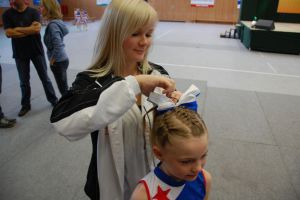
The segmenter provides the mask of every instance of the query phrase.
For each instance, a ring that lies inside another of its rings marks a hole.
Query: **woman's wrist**
[[[137,80],[134,76],[130,75],[130,76],[125,77],[126,82],[129,84],[130,88],[132,88],[135,94],[136,95],[141,93],[140,85],[139,84]]]

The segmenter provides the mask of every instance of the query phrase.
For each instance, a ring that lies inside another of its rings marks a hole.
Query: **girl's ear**
[[[153,152],[157,159],[160,159],[158,160],[163,161],[163,156],[161,150],[158,146],[154,145],[153,146]]]

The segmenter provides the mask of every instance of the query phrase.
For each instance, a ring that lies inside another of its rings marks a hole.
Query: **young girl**
[[[157,167],[141,180],[132,195],[131,200],[149,200],[153,199],[158,200],[173,200],[208,199],[211,182],[211,175],[203,168],[205,164],[208,150],[208,135],[206,126],[204,122],[197,112],[196,101],[187,103],[180,102],[183,98],[192,96],[191,93],[182,95],[179,100],[179,106],[176,106],[167,111],[158,111],[154,120],[153,130],[151,136],[152,149],[154,154],[160,161]]]
[[[74,9],[74,24],[77,28],[77,31],[81,31],[81,13],[79,8],[75,8],[77,9]]]
[[[84,31],[87,31],[88,23],[88,14],[86,9],[82,9],[81,14],[81,21],[80,22]]]
[[[49,22],[46,28],[44,36],[44,42],[47,49],[47,55],[49,60],[50,66],[56,81],[59,90],[62,95],[66,93],[68,89],[67,73],[67,69],[69,64],[69,60],[65,49],[64,38],[69,32],[67,27],[62,20],[62,15],[59,3],[55,0],[42,0],[41,2],[42,10],[41,8],[43,17],[50,21]]]

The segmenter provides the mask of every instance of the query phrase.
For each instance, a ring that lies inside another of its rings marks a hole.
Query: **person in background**
[[[208,199],[211,186],[211,174],[202,168],[205,166],[208,149],[208,132],[204,122],[197,112],[197,106],[195,92],[198,88],[194,87],[194,91],[190,90],[182,95],[176,104],[166,108],[167,102],[159,103],[165,107],[162,109],[157,109],[154,120],[152,132],[150,138],[154,155],[160,162],[157,167],[141,180],[132,194],[131,200],[149,200],[154,199],[187,200],[199,200]],[[186,100],[194,97],[193,101],[186,102]]]
[[[74,24],[77,28],[77,31],[81,31],[81,13],[79,8],[75,8],[77,9],[74,9]]]
[[[30,78],[30,61],[32,61],[37,71],[39,77],[43,85],[46,96],[48,101],[53,105],[55,105],[57,101],[56,95],[50,79],[47,73],[47,66],[44,54],[44,51],[41,39],[40,30],[41,29],[40,18],[39,12],[35,9],[27,6],[23,0],[13,0],[13,7],[9,9],[4,12],[2,18],[6,36],[11,39],[12,43],[13,57],[15,60],[19,76],[22,95],[21,103],[22,107],[18,115],[23,117],[27,112],[31,110],[31,104],[30,99],[31,95]]]
[[[81,22],[82,28],[85,32],[86,31],[88,30],[88,14],[86,9],[82,9],[81,14]]]
[[[0,128],[9,128],[13,127],[16,123],[16,119],[10,119],[6,117],[5,116],[3,112],[2,111],[1,104],[0,106]],[[2,90],[2,67],[0,63],[0,94]]]
[[[146,114],[154,105],[146,100],[149,93],[157,87],[161,87],[166,95],[170,96],[175,89],[175,82],[168,77],[168,73],[163,67],[149,62],[147,57],[152,41],[152,36],[158,19],[156,11],[147,3],[143,0],[113,0],[106,8],[101,21],[101,26],[96,43],[93,62],[88,69],[78,74],[69,91],[59,101],[53,109],[50,120],[58,133],[71,141],[82,139],[87,135],[91,135],[93,148],[85,188],[85,192],[92,200],[129,199],[138,181],[148,173],[153,165],[150,145],[148,136],[152,121],[152,113]]]
[[[69,60],[67,54],[65,50],[64,38],[69,32],[67,27],[62,20],[62,15],[59,3],[55,0],[41,0],[41,6],[42,16],[48,20],[48,24],[45,31],[44,38],[44,42],[47,49],[47,55],[49,60],[50,66],[56,81],[59,90],[61,95],[65,94],[68,89],[67,74],[67,69],[69,64]]]

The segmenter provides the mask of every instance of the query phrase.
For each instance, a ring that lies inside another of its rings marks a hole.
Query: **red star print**
[[[157,187],[157,192],[155,196],[154,195],[153,199],[158,200],[169,200],[169,198],[167,196],[170,191],[170,189],[168,189],[165,191],[162,190],[160,186]]]

